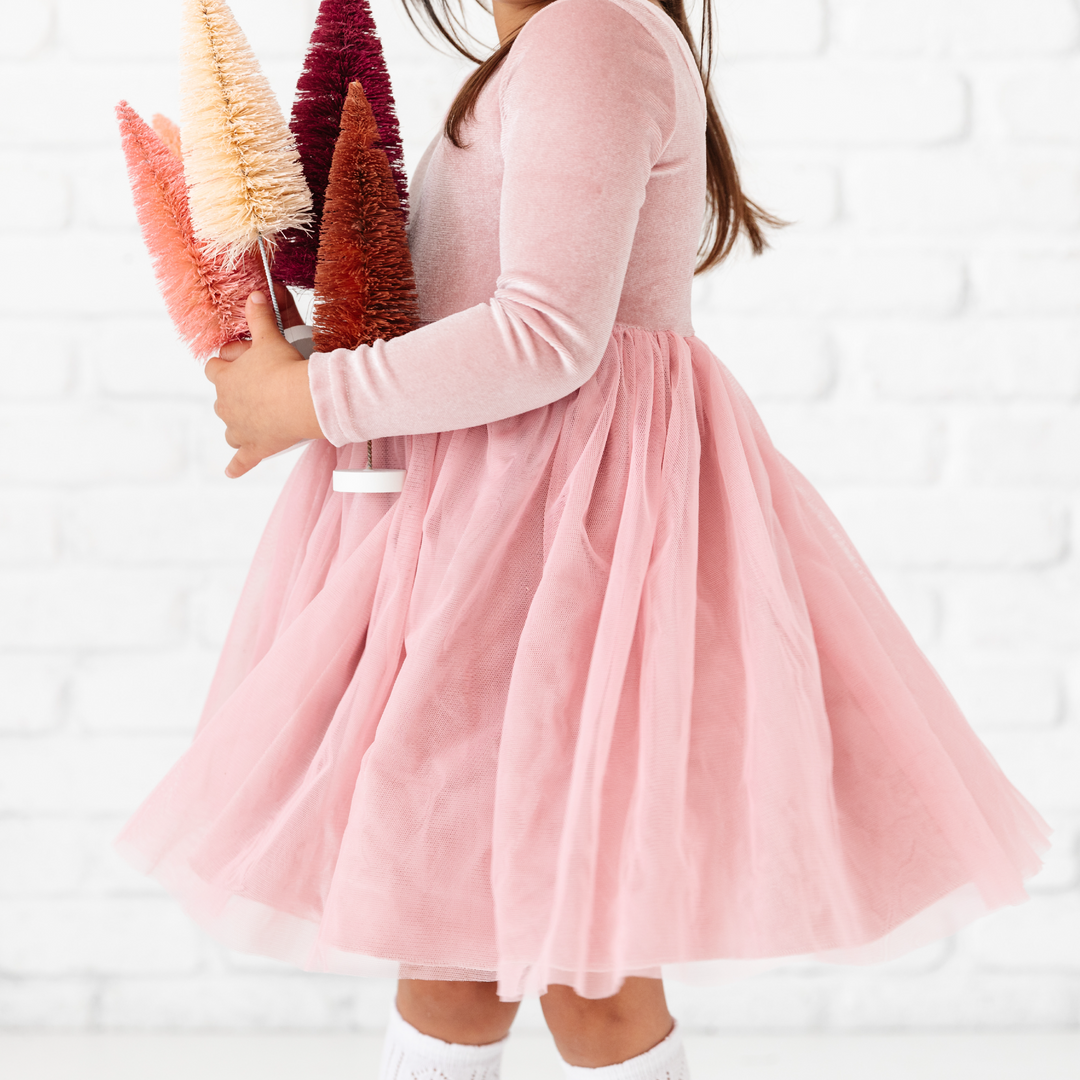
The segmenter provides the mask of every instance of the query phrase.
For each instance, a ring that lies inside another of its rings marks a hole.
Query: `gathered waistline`
[[[686,331],[669,327],[652,327],[626,322],[616,320],[613,325],[612,332],[619,330],[635,330],[655,334],[664,333],[686,338],[697,336],[692,328]]]

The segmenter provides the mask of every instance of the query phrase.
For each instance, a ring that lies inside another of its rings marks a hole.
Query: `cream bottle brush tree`
[[[194,232],[211,253],[225,253],[234,261],[258,246],[278,324],[282,326],[270,271],[270,255],[278,235],[287,229],[310,229],[312,202],[295,143],[275,97],[228,5],[220,0],[183,0],[183,26],[181,50],[181,142]]]

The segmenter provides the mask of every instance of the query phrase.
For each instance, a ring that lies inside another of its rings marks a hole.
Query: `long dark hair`
[[[707,110],[706,133],[707,207],[696,273],[701,273],[719,264],[731,251],[740,233],[745,233],[754,255],[760,254],[769,246],[764,233],[764,227],[780,228],[791,223],[772,215],[746,196],[742,189],[732,149],[723,126],[711,87],[710,74],[713,56],[713,17],[711,0],[702,0],[701,50],[697,45],[687,19],[683,0],[661,0],[662,8],[673,20],[687,42],[698,68],[705,91]],[[480,92],[510,51],[517,31],[512,34],[485,58],[476,56],[466,39],[475,40],[466,28],[461,0],[457,0],[458,14],[452,9],[453,0],[403,0],[409,18],[424,37],[424,28],[418,24],[415,15],[457,52],[478,65],[462,86],[451,106],[446,119],[445,134],[455,146],[462,147],[461,127],[472,116]],[[436,1],[442,12],[435,10]]]

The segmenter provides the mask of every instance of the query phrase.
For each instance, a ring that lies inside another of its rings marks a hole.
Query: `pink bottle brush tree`
[[[137,216],[168,313],[184,341],[198,358],[204,359],[228,343],[244,338],[249,334],[244,312],[247,295],[261,286],[263,278],[259,260],[254,254],[232,261],[226,252],[213,252],[195,235],[182,163],[176,152],[124,101],[116,109]]]

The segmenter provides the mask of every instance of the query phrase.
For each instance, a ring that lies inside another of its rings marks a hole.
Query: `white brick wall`
[[[1028,905],[993,916],[956,938],[887,966],[793,969],[728,987],[670,990],[683,1021],[702,1030],[1076,1025],[1080,1020],[1080,353],[1080,8],[1075,0],[717,0],[718,89],[752,197],[797,222],[760,261],[740,256],[696,285],[695,326],[752,394],[779,444],[826,494],[1003,766],[1058,828],[1054,851]],[[134,224],[111,108],[123,96],[144,113],[176,113],[175,4],[140,0],[1,0],[0,14],[0,199],[8,210],[0,238],[0,670],[0,1023],[8,1026],[236,1028],[380,1026],[391,988],[385,983],[314,976],[221,949],[192,927],[164,893],[113,857],[108,840],[189,739],[252,550],[293,457],[275,459],[236,483],[221,475],[229,456],[207,382],[171,336]],[[422,45],[393,0],[374,0],[399,101],[410,168],[434,132],[463,67]],[[293,86],[316,0],[235,0],[234,8],[284,100]]]

